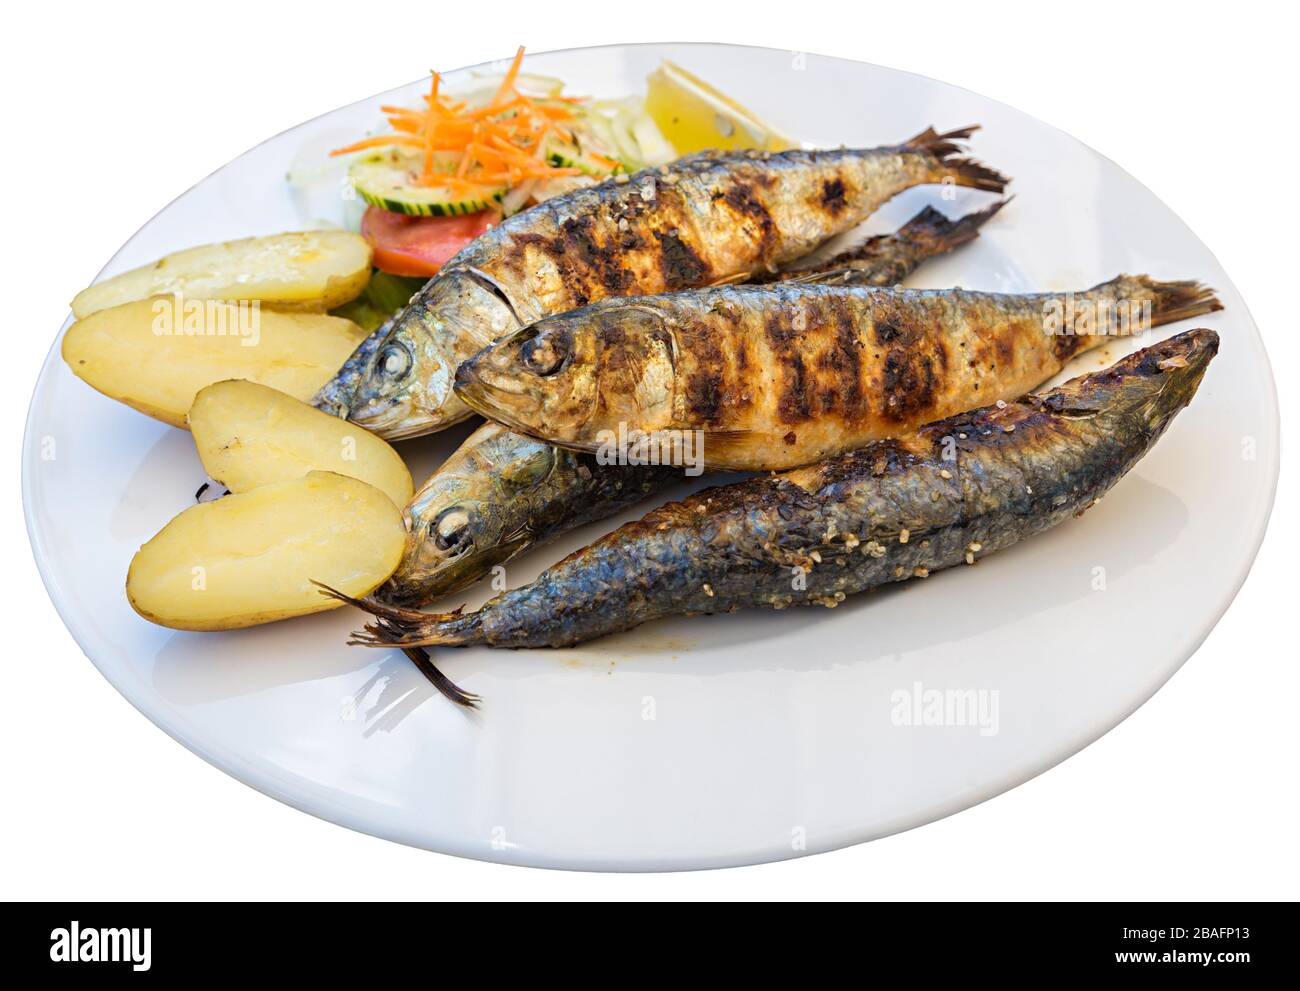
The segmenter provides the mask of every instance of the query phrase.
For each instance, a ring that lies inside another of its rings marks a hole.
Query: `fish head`
[[[1103,371],[1069,380],[1043,397],[1042,402],[1051,413],[1062,419],[1095,421],[1100,432],[1111,437],[1158,437],[1175,417],[1193,398],[1219,346],[1218,333],[1208,329],[1196,329],[1181,333],[1130,354]]]
[[[1190,403],[1219,348],[1219,335],[1211,329],[1194,329],[1176,335],[1131,356],[1136,365],[1134,373],[1125,380],[1123,401],[1149,432],[1155,435],[1162,433],[1177,414]]]
[[[536,536],[527,528],[539,490],[554,471],[560,452],[549,445],[513,433],[493,422],[477,430],[419,490],[403,513],[408,536],[400,566],[376,594],[397,605],[423,605],[465,587],[528,547]]]
[[[455,366],[488,342],[517,326],[510,304],[486,280],[466,270],[449,270],[431,280],[392,322],[391,330],[363,365],[346,418],[388,440],[422,435],[448,426],[465,415],[464,407],[456,401],[453,389]]]
[[[671,423],[675,376],[674,339],[664,314],[654,306],[634,300],[611,300],[604,303],[544,319],[511,334],[460,366],[456,375],[456,391],[470,407],[525,434],[570,447],[593,450],[608,431],[661,429]]]

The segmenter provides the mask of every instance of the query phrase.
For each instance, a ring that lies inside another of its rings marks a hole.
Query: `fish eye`
[[[530,371],[539,376],[545,376],[553,374],[560,369],[566,356],[563,342],[554,334],[535,336],[522,345],[521,352],[522,359]]]
[[[443,511],[430,526],[435,545],[441,551],[455,551],[460,552],[472,546],[470,527],[471,519],[470,514],[464,507],[454,506]]]
[[[397,343],[391,343],[384,346],[379,352],[375,361],[375,368],[382,376],[390,378],[400,378],[408,372],[411,366],[411,355],[405,347]]]

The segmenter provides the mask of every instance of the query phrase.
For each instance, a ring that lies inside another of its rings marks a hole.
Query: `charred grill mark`
[[[671,231],[655,231],[654,235],[658,239],[660,252],[659,263],[665,286],[669,290],[685,289],[707,284],[710,271],[708,264],[683,240],[676,229]]]
[[[632,275],[622,264],[618,253],[604,249],[598,237],[595,219],[589,215],[566,219],[561,225],[561,234],[545,245],[567,278],[587,300],[612,295],[622,296],[632,288]]]
[[[694,356],[693,368],[688,374],[685,389],[686,410],[694,422],[715,426],[720,423],[726,406],[734,402],[736,389],[728,387],[725,357],[718,340],[726,335],[726,330],[714,319],[683,320],[676,332],[680,349]]]
[[[923,349],[910,346],[890,348],[885,358],[882,380],[882,413],[886,418],[899,422],[914,421],[918,415],[933,406],[936,378],[930,354]]]
[[[619,246],[621,250],[629,252],[642,250],[647,246],[647,242],[638,229],[629,225],[627,229],[620,229]]]
[[[946,375],[949,365],[947,343],[941,338],[935,338],[933,342],[935,356],[941,372]]]
[[[772,349],[776,358],[780,358],[790,351],[793,345],[797,345],[800,335],[794,328],[784,307],[778,303],[764,313],[764,329],[769,345]]]
[[[847,305],[838,301],[834,309],[833,317],[835,328],[835,349],[838,356],[839,388],[845,413],[850,417],[858,417],[866,412],[861,378],[862,372],[862,343],[858,335],[856,322]]]
[[[817,354],[815,362],[818,372],[824,373],[818,377],[817,412],[821,414],[839,411],[844,406],[843,383],[843,375],[850,362],[837,336],[829,341],[828,345]]]
[[[796,352],[788,356],[789,373],[778,401],[778,414],[784,423],[800,423],[809,420],[813,414],[808,387],[806,369],[801,355]]]
[[[561,242],[553,240],[545,240],[542,245],[543,250],[552,258],[562,285],[566,288],[575,309],[586,305],[593,300],[585,287],[585,280],[579,278],[571,259],[567,255]]]
[[[837,216],[847,207],[847,191],[842,178],[837,177],[823,182],[820,193],[821,206],[833,217]]]
[[[795,329],[788,309],[785,305],[779,304],[772,307],[764,316],[764,330],[774,367],[785,370],[777,403],[777,413],[782,422],[794,425],[810,419],[812,411],[803,356],[803,334]]]
[[[997,367],[1005,369],[1013,365],[1015,354],[1015,345],[1011,334],[1006,332],[998,333],[991,329],[987,332],[993,339],[997,363]]]
[[[1085,340],[1083,336],[1062,334],[1056,336],[1052,345],[1053,354],[1059,362],[1064,363],[1083,347]]]
[[[701,421],[707,425],[714,425],[720,421],[724,395],[723,391],[724,379],[720,372],[710,369],[695,372],[688,380],[686,398],[692,412]]]
[[[915,422],[918,416],[933,406],[940,377],[935,368],[936,361],[944,369],[948,360],[939,342],[942,337],[941,322],[936,315],[892,306],[884,298],[880,298],[873,319],[872,335],[884,354],[875,355],[880,362],[881,413],[887,418],[899,422]],[[864,397],[858,400],[865,406]]]
[[[896,315],[885,313],[876,317],[873,326],[873,331],[875,338],[880,345],[887,346],[905,336],[905,328]]]
[[[752,184],[739,181],[729,186],[722,194],[715,194],[715,199],[720,198],[727,205],[744,227],[751,229],[757,240],[758,255],[761,262],[765,262],[772,256],[777,240],[776,226],[771,214],[764,202],[756,195]]]

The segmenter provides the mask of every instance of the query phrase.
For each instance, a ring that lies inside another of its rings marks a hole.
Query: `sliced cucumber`
[[[612,165],[602,157],[596,157],[586,151],[577,143],[567,141],[557,135],[549,135],[543,148],[543,155],[550,164],[564,168],[576,168],[585,174],[597,177],[606,177],[622,170],[620,165],[616,162]]]
[[[484,188],[483,192],[471,194],[448,186],[418,184],[416,180],[422,168],[422,157],[419,153],[401,149],[387,149],[358,158],[350,167],[349,174],[355,190],[367,203],[393,212],[416,216],[450,216],[476,213],[497,205],[504,194],[505,186]]]

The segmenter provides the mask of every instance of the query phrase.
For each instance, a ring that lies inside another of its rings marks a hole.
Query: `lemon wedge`
[[[673,62],[666,61],[647,78],[645,109],[663,134],[682,155],[706,149],[733,149],[754,148],[775,151],[795,147],[794,143],[741,105]]]

